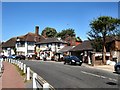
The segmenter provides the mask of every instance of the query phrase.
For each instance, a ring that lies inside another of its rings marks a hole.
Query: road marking
[[[81,71],[82,73],[94,76],[98,77],[102,77],[99,75],[95,75],[97,74],[90,73],[83,71]]]
[[[118,81],[118,80],[110,78],[107,79],[114,81]]]
[[[83,73],[89,75],[94,76],[105,79],[106,78],[113,81],[118,81],[115,79],[109,78],[104,76],[91,73],[83,71],[80,71]]]

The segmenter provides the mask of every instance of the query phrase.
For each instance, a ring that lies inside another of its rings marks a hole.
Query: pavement
[[[19,73],[14,65],[7,62],[3,62],[4,68],[4,70],[2,76],[0,78],[0,85],[1,83],[0,87],[1,85],[3,90],[10,88],[20,88],[24,89],[25,87],[24,79],[23,78]]]
[[[14,88],[15,89],[19,89],[17,88],[24,90],[28,89],[31,90],[32,90],[33,83],[32,80],[28,81],[25,81],[25,77],[21,76],[20,74],[14,65],[8,62],[3,61],[3,64],[4,68],[3,73],[0,73],[0,90],[13,89]]]
[[[93,66],[83,63],[82,65],[86,67],[93,68],[106,71],[111,72],[115,72],[114,69],[114,65],[97,65]]]
[[[94,65],[94,66],[86,64],[87,63],[83,63],[82,66],[92,68],[98,69],[111,72],[114,72],[114,65]],[[57,63],[55,62],[57,61],[44,61],[46,62],[50,62]],[[58,63],[64,63],[62,62],[57,62]]]
[[[3,61],[5,62],[3,62],[4,67],[4,71],[1,77],[0,78],[0,89],[3,88],[3,89],[6,88],[32,88],[32,82],[25,83],[24,80],[24,79],[19,73],[14,65],[8,62]],[[103,65],[95,66],[91,66],[87,64],[82,64],[83,66],[91,68],[94,68],[107,71],[112,72],[114,72],[114,66],[112,65]],[[62,62],[57,62],[60,63]]]

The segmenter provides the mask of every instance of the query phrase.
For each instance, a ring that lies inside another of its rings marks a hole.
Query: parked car
[[[66,64],[76,65],[77,64],[81,66],[83,62],[84,61],[80,60],[77,56],[66,56],[62,59],[64,60],[64,64],[68,63]]]
[[[16,55],[14,54],[9,56],[6,58],[15,59],[16,59]]]
[[[6,59],[7,57],[8,56],[2,55],[0,55],[0,58]]]
[[[25,60],[25,56],[23,55],[19,55],[15,57],[15,59],[24,60]]]
[[[120,75],[120,62],[119,62],[115,64],[114,69],[116,72],[117,73],[119,73]]]

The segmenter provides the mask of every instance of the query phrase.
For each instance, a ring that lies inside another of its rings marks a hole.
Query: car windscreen
[[[80,61],[78,57],[74,56],[71,56],[70,58],[75,60]]]
[[[120,65],[120,62],[118,62],[117,65]]]

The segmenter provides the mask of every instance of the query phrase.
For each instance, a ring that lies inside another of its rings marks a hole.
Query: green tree
[[[62,30],[61,32],[57,33],[57,37],[62,37],[60,38],[64,39],[68,36],[74,36],[75,34],[74,29],[68,28],[70,29]]]
[[[117,36],[119,36],[120,38],[120,29],[119,32],[118,31]]]
[[[76,41],[82,41],[80,37],[76,37]]]
[[[42,32],[41,34],[45,37],[47,38],[50,37],[55,37],[57,33],[56,29],[50,27],[46,27]]]
[[[91,22],[90,25],[90,26],[92,30],[91,30],[87,33],[88,35],[88,37],[90,40],[94,40],[95,38],[95,40],[99,38],[100,39],[101,39],[102,46],[103,58],[103,62],[105,65],[106,61],[106,57],[105,59],[106,51],[106,46],[105,48],[106,44],[106,37],[108,36],[115,35],[118,31],[118,29],[120,25],[120,19],[115,18],[108,16],[102,16],[100,17],[99,17]]]

